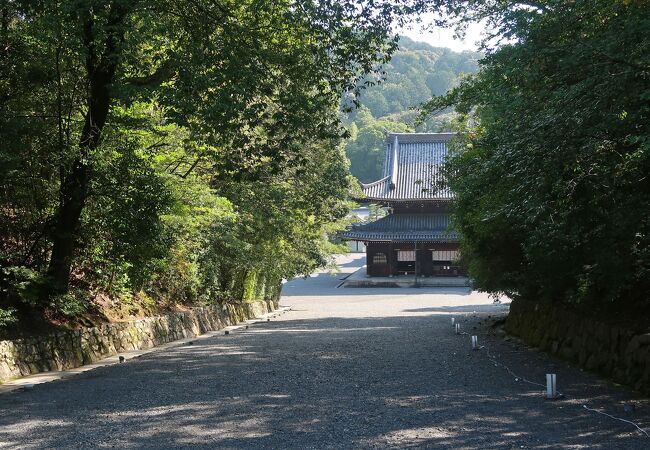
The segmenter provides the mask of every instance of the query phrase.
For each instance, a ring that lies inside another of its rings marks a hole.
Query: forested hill
[[[414,41],[406,37],[401,37],[399,50],[394,54],[390,62],[384,66],[385,78],[381,83],[377,78],[368,80],[378,83],[367,88],[360,97],[362,107],[350,116],[351,137],[346,144],[346,153],[351,162],[351,173],[364,183],[380,178],[383,158],[383,139],[386,131],[404,132],[409,131],[445,131],[448,126],[449,115],[443,115],[430,119],[415,130],[413,124],[415,114],[410,108],[428,100],[434,95],[442,95],[458,83],[461,74],[475,73],[478,69],[478,64],[481,54],[477,52],[455,52],[447,48],[434,47],[426,43]]]
[[[377,85],[369,87],[366,91],[362,93],[361,103],[369,109],[375,118],[380,118],[405,112],[411,107],[419,104],[430,99],[431,95],[442,95],[455,85],[461,73],[475,73],[478,69],[478,64],[481,54],[476,52],[455,52],[447,48],[434,47],[424,42],[416,42],[406,37],[400,37],[400,48],[393,56],[390,62],[385,66],[386,80]]]

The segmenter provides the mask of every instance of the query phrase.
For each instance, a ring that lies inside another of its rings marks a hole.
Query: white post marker
[[[555,399],[557,396],[556,378],[556,374],[546,374],[546,381],[547,391],[546,395],[547,399]]]
[[[477,336],[471,336],[471,342],[473,351],[474,350],[478,350],[478,340]]]
[[[455,325],[455,332],[457,335],[460,334],[460,325],[461,324],[457,323]]]
[[[453,317],[452,316],[451,320],[452,328],[455,324],[455,318]]]

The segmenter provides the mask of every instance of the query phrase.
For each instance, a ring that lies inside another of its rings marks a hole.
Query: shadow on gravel
[[[402,310],[405,312],[419,312],[417,313],[426,312],[449,313],[504,313],[504,304],[495,305],[489,304],[479,304],[477,305],[447,306],[406,309]]]
[[[466,336],[453,335],[446,314],[413,316],[273,321],[222,336],[151,354],[124,364],[102,368],[76,378],[35,387],[29,391],[0,396],[0,448],[187,448],[253,449],[322,448],[533,448],[648,449],[648,441],[633,433],[627,425],[582,412],[578,403],[545,401],[540,389],[517,382],[487,359],[483,351],[471,352]],[[475,328],[497,357],[525,377],[539,381],[550,368],[557,374],[563,390],[573,398],[588,398],[593,406],[607,406],[630,397],[625,391],[608,388],[594,378],[519,346],[484,335],[479,321],[487,314],[462,318],[465,329]],[[647,403],[641,404],[637,419],[648,425]],[[426,308],[412,311],[448,312],[450,308]]]
[[[320,297],[333,296],[359,296],[423,294],[465,296],[469,295],[473,292],[470,288],[462,286],[456,287],[421,287],[415,288],[393,287],[338,287],[341,283],[342,274],[319,273],[304,279],[301,278],[292,280],[284,286],[282,293],[283,297],[305,296],[316,296]]]

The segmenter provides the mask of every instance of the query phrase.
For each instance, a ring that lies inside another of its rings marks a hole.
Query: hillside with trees
[[[371,182],[381,177],[384,136],[386,132],[429,132],[450,131],[452,115],[449,111],[443,111],[431,117],[416,127],[415,123],[417,114],[415,109],[435,95],[442,95],[458,84],[463,76],[475,73],[478,69],[478,62],[482,55],[477,52],[455,52],[447,48],[438,48],[422,42],[416,42],[406,37],[400,37],[398,49],[387,64],[383,65],[382,72],[364,78],[363,83],[370,84],[358,97],[361,107],[349,115],[350,138],[346,145],[346,154],[351,163],[351,173],[362,182]]]

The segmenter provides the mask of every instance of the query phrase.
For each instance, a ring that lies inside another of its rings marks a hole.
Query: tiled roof
[[[447,189],[437,189],[442,179],[440,170],[448,151],[448,143],[455,133],[389,133],[386,138],[384,168],[383,178],[372,183],[362,185],[362,189],[368,200],[447,200],[453,198],[453,194]]]
[[[398,214],[389,215],[376,221],[364,224],[354,225],[340,234],[341,238],[352,240],[365,241],[424,242],[458,242],[458,237],[457,233],[449,229],[449,214]]]

